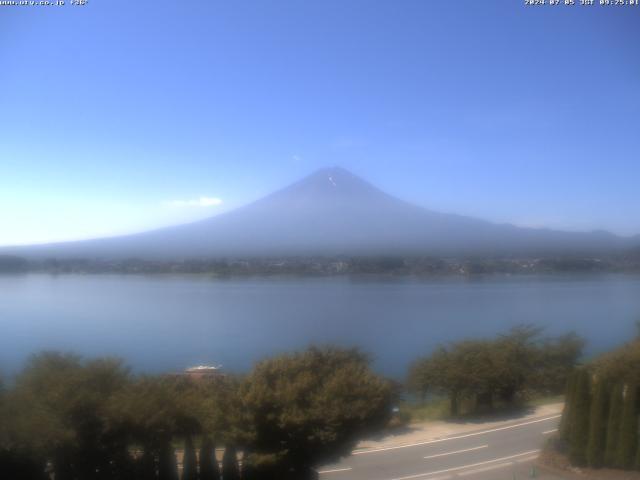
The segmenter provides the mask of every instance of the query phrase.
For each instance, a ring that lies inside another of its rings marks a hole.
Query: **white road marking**
[[[412,479],[445,473],[462,470],[479,466],[511,459],[523,456],[530,455],[534,453],[538,453],[540,450],[533,450],[531,451],[524,452],[517,454],[508,456],[462,466],[430,472],[421,473],[402,477],[394,478],[390,480],[407,480]]]
[[[319,471],[316,473],[321,474],[325,474],[349,471],[353,469],[350,467],[347,468],[334,469],[328,470]]]
[[[545,435],[557,432],[559,430],[557,429],[553,429],[551,430],[543,431],[542,434]]]
[[[358,455],[367,454],[398,449],[431,444],[460,439],[501,431],[542,422],[559,418],[562,416],[560,415],[556,415],[554,416],[548,417],[508,426],[462,435],[440,439],[409,444],[389,447],[385,447],[367,450],[352,452],[352,455]]]
[[[513,465],[513,462],[504,462],[506,463],[502,463],[495,465],[493,465],[476,469],[463,472],[459,473],[458,476],[463,477],[461,476],[466,476],[480,473],[497,469],[508,467]]]
[[[536,460],[538,457],[538,455],[533,455],[535,456],[532,456],[521,459],[516,460],[516,462],[521,463],[527,462],[529,461]]]
[[[427,456],[424,457],[424,459],[428,459],[440,457],[445,456],[477,450],[485,448],[488,448],[488,445],[484,445],[480,446],[466,449],[460,450],[444,453]]]

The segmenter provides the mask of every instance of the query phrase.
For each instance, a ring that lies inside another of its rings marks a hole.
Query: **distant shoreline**
[[[484,257],[454,258],[383,256],[353,257],[297,257],[263,258],[197,259],[169,261],[150,260],[133,258],[121,260],[93,259],[55,259],[33,260],[11,256],[0,256],[0,273],[98,274],[185,275],[207,276],[216,278],[289,276],[298,277],[370,276],[395,278],[406,277],[434,278],[451,277],[475,277],[485,275],[499,275],[596,274],[640,274],[640,255],[596,257],[562,256],[530,258],[494,258]]]

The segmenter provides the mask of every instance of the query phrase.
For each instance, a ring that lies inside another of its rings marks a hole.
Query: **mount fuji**
[[[453,214],[443,214],[405,202],[384,192],[345,169],[334,167],[320,170],[289,186],[241,208],[196,222],[127,236],[43,245],[0,249],[0,253],[10,253],[27,257],[92,258],[153,258],[171,259],[231,257],[338,255],[422,255],[445,256],[478,255],[491,256],[536,255],[588,255],[605,254],[640,245],[640,237],[624,238],[602,231],[580,233],[518,227],[508,224],[500,224]]]

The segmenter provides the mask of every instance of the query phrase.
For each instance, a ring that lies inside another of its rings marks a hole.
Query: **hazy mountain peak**
[[[338,198],[347,199],[353,202],[358,201],[365,201],[374,197],[389,199],[388,195],[353,173],[341,167],[334,166],[320,169],[295,183],[276,192],[265,199],[279,199],[295,204],[300,201],[306,202],[320,202]]]
[[[132,236],[19,250],[51,256],[102,257],[143,257],[172,258],[224,256],[362,254],[495,255],[594,254],[637,245],[640,239],[623,239],[607,233],[592,233],[564,232],[542,229],[519,228],[512,225],[501,225],[461,216],[437,213],[403,201],[384,192],[346,169],[335,166],[318,170],[297,182],[259,200],[236,210],[191,224],[173,227]]]

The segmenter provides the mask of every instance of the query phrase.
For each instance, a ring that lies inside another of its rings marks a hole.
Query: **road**
[[[319,471],[321,480],[446,480],[460,478],[483,480],[518,479],[530,478],[534,462],[546,439],[555,432],[559,421],[559,414],[510,423],[499,427],[456,435],[449,437],[406,445],[398,445],[375,449],[355,451],[352,455],[335,464],[323,466]],[[535,478],[555,479],[559,477],[540,475]]]

